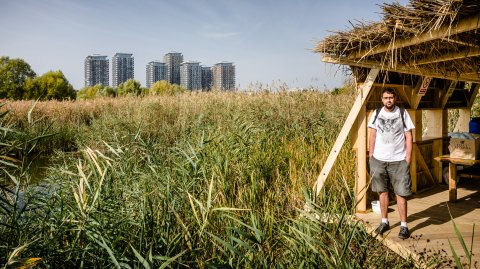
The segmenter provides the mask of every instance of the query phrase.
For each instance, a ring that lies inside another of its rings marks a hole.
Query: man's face
[[[391,93],[386,92],[382,94],[382,102],[384,106],[388,109],[392,109],[394,107],[395,103],[395,95]]]

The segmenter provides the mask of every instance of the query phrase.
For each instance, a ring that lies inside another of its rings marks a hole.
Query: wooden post
[[[367,208],[367,188],[368,184],[367,171],[367,161],[366,163],[367,155],[367,127],[366,106],[362,106],[359,112],[357,119],[357,138],[356,142],[357,150],[357,171],[356,194],[357,212],[362,213],[366,212]]]
[[[355,121],[360,110],[364,105],[368,97],[373,84],[379,72],[379,69],[371,69],[361,90],[355,101],[339,134],[333,147],[330,152],[325,164],[322,169],[320,174],[317,178],[314,188],[316,191],[317,196],[319,195],[334,163],[345,141],[352,126]]]
[[[459,109],[459,117],[457,121],[456,125],[454,129],[454,132],[468,132],[469,130],[469,123],[471,115],[471,109],[469,108],[467,109]]]
[[[442,110],[426,110],[426,133],[424,137],[426,139],[433,139],[432,152],[432,156],[435,157],[443,155],[443,142],[442,138],[448,129],[448,122],[443,117],[448,115]],[[443,173],[442,168],[442,162],[436,162],[436,161],[432,163],[433,165],[433,173],[432,175],[437,182],[440,183],[442,182]]]
[[[456,164],[449,162],[449,201],[452,202],[456,202],[457,198],[456,177],[457,168],[456,170]]]
[[[412,110],[407,110],[411,119],[415,126],[415,129],[412,130],[412,137],[414,145],[417,141],[422,141],[422,114],[421,110],[420,110],[410,109]],[[410,167],[410,172],[412,183],[412,192],[416,193],[418,189],[417,178],[417,163],[416,150],[416,146],[413,146],[412,149]]]
[[[442,109],[446,107],[445,106],[447,103],[449,98],[450,98],[454,91],[457,84],[457,82],[456,80],[452,80],[450,83],[448,88],[444,93],[441,99],[441,104],[440,104]]]

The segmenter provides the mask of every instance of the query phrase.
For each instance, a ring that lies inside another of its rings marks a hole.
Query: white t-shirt
[[[375,159],[388,162],[405,160],[406,154],[405,132],[415,128],[413,123],[409,115],[405,109],[404,113],[404,117],[405,128],[403,125],[400,115],[400,111],[399,107],[395,106],[394,110],[390,112],[385,111],[385,107],[381,109],[374,124],[373,122],[375,117],[376,111],[373,112],[368,122],[368,127],[371,128],[376,129],[376,135],[375,146],[373,156]]]

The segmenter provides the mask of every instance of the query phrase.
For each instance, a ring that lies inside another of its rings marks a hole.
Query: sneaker
[[[404,240],[405,239],[406,239],[410,237],[410,233],[408,227],[406,227],[400,226],[400,231],[398,236],[399,238]]]
[[[387,223],[381,223],[375,230],[376,233],[380,235],[382,235],[387,231],[390,229],[389,224]]]

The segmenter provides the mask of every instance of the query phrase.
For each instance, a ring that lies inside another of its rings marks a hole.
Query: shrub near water
[[[302,266],[311,268],[364,267],[386,266],[401,268],[401,261],[383,255],[383,251],[362,228],[345,218],[333,224],[326,224],[313,217],[299,215],[297,208],[302,208],[307,201],[315,202],[310,207],[313,213],[348,215],[353,211],[353,196],[346,186],[353,185],[353,156],[350,150],[342,151],[321,201],[311,201],[308,190],[315,180],[335,139],[350,105],[350,96],[309,92],[289,94],[263,94],[219,93],[185,94],[167,97],[104,99],[82,102],[40,103],[33,114],[45,116],[39,121],[56,133],[69,133],[61,138],[81,151],[57,153],[45,179],[54,191],[49,198],[36,201],[29,206],[16,239],[0,249],[2,259],[18,246],[29,243],[23,257],[43,257],[43,266],[60,267],[115,267],[119,268],[150,267],[292,267]],[[10,105],[19,127],[25,127],[21,106],[14,102]],[[51,113],[57,108],[71,113]],[[55,141],[48,141],[49,145],[63,145]],[[0,232],[5,233],[8,229],[0,225]]]

